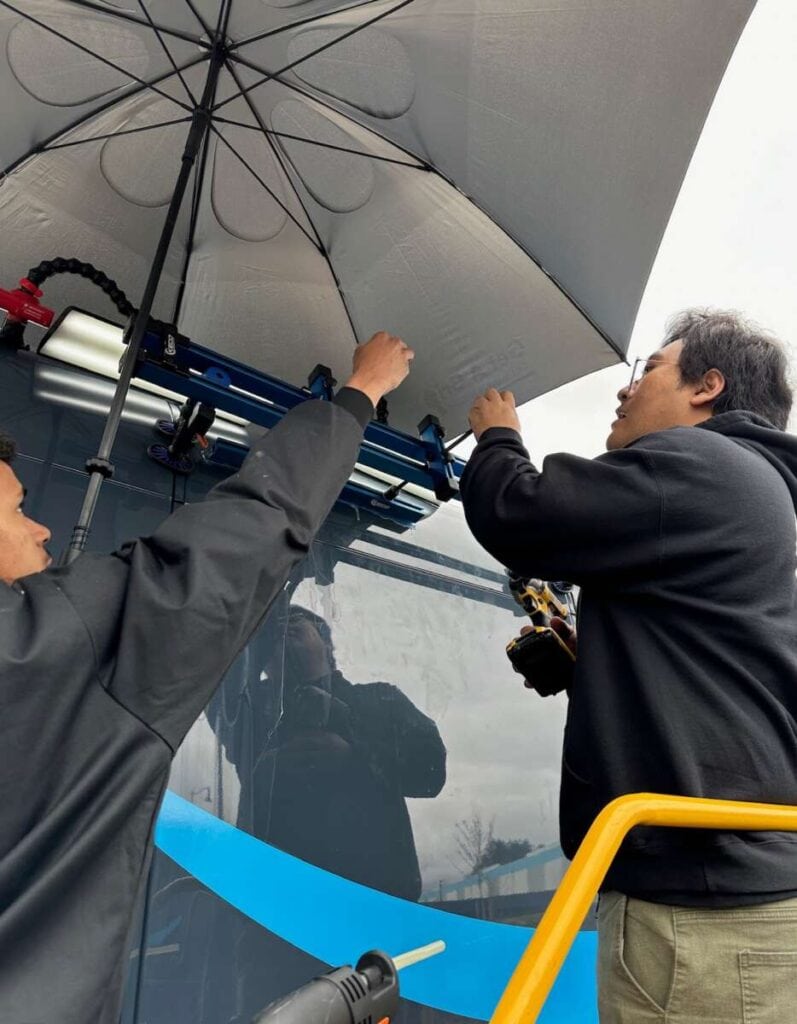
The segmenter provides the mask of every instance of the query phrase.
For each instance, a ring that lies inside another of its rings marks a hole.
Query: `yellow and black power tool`
[[[557,616],[573,627],[573,617],[566,588],[570,585],[564,585],[561,598],[555,594],[550,584],[542,580],[518,576],[509,572],[509,588],[514,598],[528,615],[532,623],[530,631],[510,641],[505,651],[515,671],[524,677],[526,687],[536,690],[541,696],[553,695],[568,689],[572,681],[575,655],[566,642],[550,625],[552,617]]]

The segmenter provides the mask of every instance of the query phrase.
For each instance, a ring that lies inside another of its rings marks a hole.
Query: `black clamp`
[[[419,434],[427,455],[427,468],[433,478],[435,495],[439,501],[447,501],[459,494],[459,481],[454,471],[454,461],[444,444],[445,432],[438,418],[428,414],[418,425]]]
[[[114,466],[106,459],[98,457],[91,457],[86,461],[85,466],[86,471],[90,474],[97,473],[101,475],[104,479],[109,479],[113,477],[114,473]]]
[[[311,393],[317,398],[324,400],[331,401],[334,396],[334,388],[337,384],[337,380],[333,376],[330,368],[322,364],[317,364],[311,373],[308,379],[308,387]]]
[[[177,342],[177,332],[175,328],[168,328],[164,335],[162,357],[164,363],[172,368],[176,368]]]
[[[197,436],[204,437],[212,425],[215,419],[215,409],[207,404],[189,397],[182,407],[176,424],[172,443],[169,447],[170,454],[174,457],[188,454],[192,447]]]
[[[182,355],[180,349],[190,344],[187,336],[181,335],[174,324],[150,318],[147,328],[144,342],[139,350],[139,358],[142,362],[148,359],[168,369],[185,377],[190,377],[188,369],[184,367]]]
[[[147,452],[152,459],[175,473],[186,475],[192,472],[196,465],[195,450],[202,452],[209,446],[205,436],[215,420],[215,409],[206,403],[199,402],[193,398],[188,398],[181,408],[177,421],[169,420],[159,420],[156,425],[159,432],[170,439],[170,444],[156,443],[149,446]]]

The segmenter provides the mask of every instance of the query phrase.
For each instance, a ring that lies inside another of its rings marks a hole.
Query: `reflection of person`
[[[435,723],[417,709],[396,686],[383,682],[352,685],[337,668],[328,624],[320,617],[299,606],[275,610],[208,709],[208,717],[238,773],[240,784],[238,824],[259,838],[318,867],[410,901],[420,898],[421,878],[406,797],[436,797],[445,783],[446,752]],[[307,956],[257,925],[240,923],[231,927],[236,979],[235,1021],[249,1021],[262,1007],[305,982],[319,968],[308,967]],[[401,1020],[415,1020],[414,1011],[405,1004]]]
[[[797,595],[795,591],[795,503],[797,499],[797,439],[784,432],[792,402],[782,349],[736,315],[691,311],[673,320],[664,344],[640,365],[642,373],[619,392],[620,406],[603,455],[592,461],[565,455],[549,456],[539,473],[523,448],[512,394],[490,391],[472,407],[471,422],[479,442],[461,482],[466,516],[475,536],[500,560],[522,574],[572,580],[581,586],[578,653],[565,733],[560,823],[563,848],[570,857],[601,807],[623,793],[645,791],[797,805]],[[636,829],[624,843],[605,881],[599,916],[601,1021],[775,1021],[793,1019],[797,990],[797,839],[794,833],[730,833]]]
[[[124,950],[135,901],[151,855],[152,830],[174,753],[234,656],[243,646],[307,549],[349,476],[377,400],[405,377],[412,354],[400,340],[382,333],[356,351],[354,376],[333,402],[307,401],[288,414],[253,450],[241,470],[214,489],[206,501],[180,509],[147,538],[138,539],[111,556],[83,555],[66,568],[47,570],[49,532],[22,513],[22,488],[9,464],[12,447],[0,437],[0,678],[5,736],[0,784],[0,1021],[117,1024]]]
[[[436,797],[445,782],[445,749],[435,723],[416,708],[396,686],[382,682],[355,685],[346,680],[336,666],[329,628],[322,618],[301,607],[292,606],[286,626],[276,622],[276,628],[284,629],[284,640],[266,643],[264,677],[247,688],[251,708],[245,713],[256,721],[260,737],[252,749],[220,724],[218,707],[211,709],[211,720],[223,736],[228,756],[235,762],[241,784],[239,823],[261,839],[314,864],[361,883],[410,900],[420,898],[421,880],[406,797]]]

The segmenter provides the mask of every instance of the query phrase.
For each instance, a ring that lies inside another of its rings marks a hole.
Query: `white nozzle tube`
[[[444,952],[446,948],[445,942],[441,940],[440,939],[423,946],[396,956],[392,957],[393,963],[397,971],[413,965]]]

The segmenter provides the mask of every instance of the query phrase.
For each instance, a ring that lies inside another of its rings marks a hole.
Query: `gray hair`
[[[664,345],[681,339],[683,346],[679,360],[680,377],[684,383],[695,383],[710,369],[718,369],[725,377],[725,388],[713,404],[713,414],[737,410],[749,411],[763,417],[780,430],[785,430],[794,398],[788,379],[789,364],[782,344],[779,340],[735,311],[689,309],[675,315],[667,324]]]

